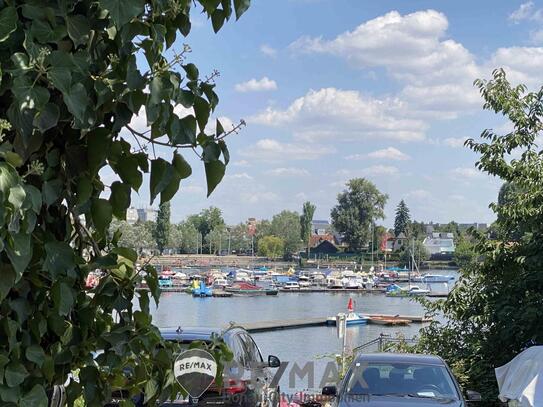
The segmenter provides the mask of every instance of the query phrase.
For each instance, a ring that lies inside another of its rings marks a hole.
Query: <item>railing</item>
[[[381,333],[379,337],[376,338],[353,349],[353,355],[367,350],[380,352],[384,352],[390,350],[390,345],[396,344],[400,344],[415,345],[419,342],[414,338],[403,338],[391,337],[390,335]]]

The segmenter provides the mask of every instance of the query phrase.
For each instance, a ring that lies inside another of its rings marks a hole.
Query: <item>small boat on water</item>
[[[349,300],[347,308],[348,312],[346,316],[346,326],[362,325],[366,325],[370,319],[369,317],[363,316],[359,314],[354,312],[354,303],[351,297]],[[336,317],[330,317],[326,319],[328,325],[336,325]]]
[[[423,296],[428,294],[431,292],[428,290],[422,289],[419,287],[414,285],[408,288],[402,288],[394,284],[388,287],[387,288],[386,297],[404,297]]]
[[[448,275],[427,274],[426,274],[421,277],[421,281],[426,284],[431,283],[446,283],[450,282],[454,280],[454,276]]]
[[[299,283],[294,281],[289,281],[284,284],[282,288],[285,290],[299,290],[301,287]]]
[[[249,283],[243,282],[239,282],[232,284],[234,285],[225,288],[225,291],[231,293],[236,296],[245,296],[268,295],[278,295],[278,289],[269,289],[260,287]]]
[[[195,297],[211,297],[213,293],[213,291],[211,287],[207,287],[204,281],[200,281],[198,286],[194,286],[192,289],[192,295]]]

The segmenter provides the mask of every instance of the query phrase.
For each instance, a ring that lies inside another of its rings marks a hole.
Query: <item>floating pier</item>
[[[251,333],[267,332],[280,330],[293,329],[328,325],[328,317],[317,317],[311,318],[285,320],[277,320],[253,322],[237,323],[235,324],[242,327]],[[369,324],[372,317],[381,318],[388,318],[392,319],[410,321],[413,323],[426,323],[431,321],[433,319],[422,316],[396,315],[378,314],[360,314],[370,318]]]

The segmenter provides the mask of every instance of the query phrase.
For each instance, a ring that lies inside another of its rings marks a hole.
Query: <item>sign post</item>
[[[346,372],[346,319],[347,315],[343,313],[338,313],[336,317],[336,324],[337,334],[338,338],[342,339],[341,360],[341,376],[343,377]]]

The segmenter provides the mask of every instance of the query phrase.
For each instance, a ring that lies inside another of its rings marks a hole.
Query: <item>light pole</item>
[[[229,228],[227,228],[228,234],[228,255],[232,254],[231,253],[231,229]]]

